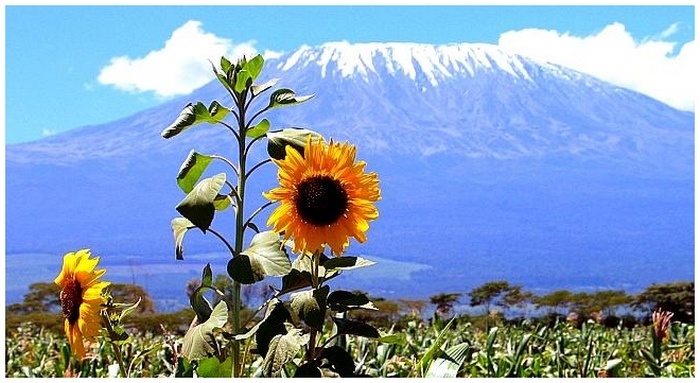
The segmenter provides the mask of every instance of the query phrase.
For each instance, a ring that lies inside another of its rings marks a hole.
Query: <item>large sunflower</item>
[[[105,273],[104,269],[95,269],[99,261],[99,257],[90,258],[90,250],[84,249],[76,252],[71,252],[64,255],[63,266],[61,271],[54,281],[61,289],[59,297],[62,310],[65,318],[64,327],[67,336],[73,353],[81,359],[85,357],[86,354],[82,338],[91,338],[98,334],[102,326],[100,315],[101,305],[104,301],[101,291],[111,283],[98,280]]]
[[[378,218],[378,210],[373,203],[380,199],[379,181],[376,173],[364,173],[365,164],[363,161],[355,162],[356,148],[348,143],[333,143],[327,144],[321,140],[313,140],[308,137],[303,156],[290,145],[286,146],[286,157],[281,160],[274,160],[278,167],[279,186],[264,194],[267,199],[281,202],[268,219],[267,225],[273,225],[275,231],[284,233],[285,240],[294,239],[294,252],[316,252],[328,245],[335,255],[340,256],[349,242],[350,235],[362,244],[366,239],[365,233],[369,227],[369,221]]]

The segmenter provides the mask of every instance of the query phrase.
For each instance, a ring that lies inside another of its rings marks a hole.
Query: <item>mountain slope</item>
[[[280,78],[279,87],[289,87],[301,94],[316,94],[312,100],[300,106],[276,110],[268,116],[274,127],[306,126],[336,140],[348,140],[356,144],[369,169],[378,171],[382,184],[381,218],[370,228],[368,244],[350,247],[351,252],[425,265],[409,281],[365,277],[359,286],[386,295],[417,295],[452,289],[463,291],[486,280],[504,278],[533,288],[615,286],[635,289],[662,278],[693,278],[693,205],[694,115],[568,69],[506,54],[487,44],[428,45],[424,44],[349,44],[340,42],[305,48],[266,63],[265,78]],[[203,153],[232,154],[229,132],[209,125],[198,126],[171,140],[162,139],[159,132],[177,117],[183,106],[191,101],[229,101],[216,80],[192,94],[109,124],[85,127],[39,141],[6,147],[7,195],[7,258],[28,252],[56,254],[87,246],[122,266],[127,258],[136,265],[174,264],[170,223],[182,195],[174,181],[178,168],[191,148]],[[222,248],[214,239],[192,234],[186,244],[188,253],[220,252]],[[258,195],[274,185],[274,168],[266,167],[250,195]],[[152,286],[162,298],[181,294],[182,287]],[[230,217],[222,216],[215,223],[229,231]],[[410,288],[420,282],[432,291],[418,293]],[[212,261],[224,272],[225,256]],[[8,287],[14,283],[8,269]],[[254,154],[262,159],[263,149]]]

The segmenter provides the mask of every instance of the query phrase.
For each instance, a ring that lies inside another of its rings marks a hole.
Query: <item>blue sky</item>
[[[81,126],[108,122],[156,105],[174,96],[187,93],[211,76],[207,55],[259,52],[269,56],[294,50],[304,44],[315,46],[329,41],[370,42],[414,42],[438,44],[465,42],[497,44],[508,50],[573,67],[626,87],[638,90],[685,110],[694,110],[693,71],[689,70],[688,57],[695,51],[693,6],[650,7],[526,6],[509,7],[461,6],[383,6],[272,6],[260,7],[144,6],[90,7],[6,6],[5,10],[5,90],[6,144],[35,140]]]

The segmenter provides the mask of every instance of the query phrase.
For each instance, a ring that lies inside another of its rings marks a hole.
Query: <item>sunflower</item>
[[[284,234],[285,240],[294,238],[294,252],[316,252],[322,250],[327,244],[336,256],[340,256],[349,242],[350,235],[361,243],[366,241],[365,233],[369,227],[369,221],[376,219],[379,214],[374,202],[380,199],[379,181],[376,173],[364,173],[365,164],[363,161],[355,162],[356,148],[348,143],[336,143],[332,141],[328,144],[321,140],[313,140],[308,136],[303,156],[291,145],[286,146],[286,155],[283,160],[273,160],[278,167],[279,186],[264,194],[267,199],[281,202],[268,219],[267,224],[273,226],[274,230]]]
[[[62,270],[54,282],[62,289],[59,296],[61,307],[65,318],[64,327],[72,352],[82,360],[86,354],[82,338],[91,338],[98,334],[102,326],[100,314],[101,306],[104,302],[101,291],[111,283],[107,282],[100,282],[99,278],[106,273],[104,269],[95,270],[100,257],[90,258],[90,249],[84,249],[76,252],[71,252],[64,255]]]

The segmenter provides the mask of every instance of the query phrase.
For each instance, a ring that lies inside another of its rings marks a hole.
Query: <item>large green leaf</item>
[[[190,103],[185,106],[176,120],[161,133],[162,137],[167,139],[173,137],[194,126],[203,122],[214,123],[220,122],[226,117],[229,112],[228,109],[220,105],[217,101],[213,101],[208,109],[203,103],[199,102],[195,104]]]
[[[425,353],[419,362],[418,367],[422,375],[426,370],[435,357],[437,355],[441,352],[441,348],[444,343],[446,339],[447,334],[451,331],[451,326],[455,319],[456,318],[452,318],[433,341],[431,345]]]
[[[258,77],[262,71],[264,63],[264,59],[262,55],[258,54],[246,63],[245,68],[250,74],[253,81],[255,81]]]
[[[302,128],[287,128],[282,130],[272,131],[267,133],[268,143],[267,149],[270,156],[272,158],[280,160],[286,158],[286,151],[285,149],[288,145],[292,147],[303,156],[308,136],[312,136],[312,140],[320,140],[322,139],[321,135],[316,132]]]
[[[332,311],[343,312],[354,309],[359,309],[378,310],[365,294],[357,292],[351,292],[340,290],[336,290],[329,294],[327,301],[328,306]]]
[[[220,361],[218,357],[214,357],[203,359],[198,362],[197,373],[198,377],[225,377],[230,378],[232,374],[232,357],[229,356],[226,360]]]
[[[191,192],[197,182],[213,159],[213,157],[201,154],[191,150],[187,158],[182,164],[177,176],[177,182],[181,189],[186,193]]]
[[[184,260],[184,248],[183,243],[186,232],[193,228],[197,227],[185,218],[179,217],[172,220],[171,225],[174,236],[175,243],[176,247],[176,259],[180,260]]]
[[[274,78],[261,85],[254,85],[251,87],[251,91],[253,95],[254,96],[258,96],[257,95],[270,89],[278,82],[278,79]]]
[[[247,130],[246,135],[249,137],[254,138],[254,139],[262,136],[266,134],[269,129],[270,125],[270,124],[269,120],[265,119],[261,121],[255,126]]]
[[[292,266],[291,262],[287,254],[283,249],[279,234],[273,231],[267,231],[256,234],[253,238],[250,247],[241,252],[238,256],[229,261],[228,268],[228,272],[233,279],[241,283],[248,284],[257,282],[268,276],[283,276],[287,274]]]
[[[291,322],[291,315],[282,302],[277,299],[273,299],[268,305],[265,317],[258,327],[255,331],[256,342],[258,353],[263,356],[267,355],[270,342],[275,336],[287,334],[285,322]]]
[[[277,335],[270,341],[269,348],[263,362],[263,376],[268,377],[278,376],[284,365],[292,360],[303,346],[310,340],[308,334],[303,336],[300,329],[294,329],[284,335]]]
[[[269,109],[286,106],[297,104],[304,102],[312,98],[314,95],[301,96],[297,96],[293,90],[285,88],[281,88],[273,92],[270,97],[270,102],[268,106]]]
[[[380,335],[377,329],[370,325],[365,323],[338,318],[333,317],[333,320],[337,327],[338,333],[342,334],[355,335],[371,338],[379,338]]]
[[[322,367],[328,367],[333,371],[337,373],[342,377],[353,377],[354,375],[355,365],[352,356],[344,348],[337,346],[332,346],[327,348],[323,348],[320,355],[320,359],[325,359],[328,363]]]
[[[309,326],[322,331],[326,310],[326,301],[330,290],[330,286],[324,286],[320,288],[291,294],[290,299],[290,310],[301,319]]]
[[[189,329],[182,342],[182,355],[191,360],[196,360],[219,354],[219,346],[214,334],[214,330],[223,328],[227,322],[228,318],[228,307],[224,301],[220,301],[213,310],[208,320],[201,324]]]
[[[203,269],[200,286],[197,287],[190,298],[190,305],[195,312],[200,323],[208,320],[211,315],[212,311],[211,305],[204,295],[207,290],[212,290],[221,295],[223,294],[213,287],[213,275],[210,264],[207,264]]]
[[[204,232],[209,228],[214,217],[215,209],[214,202],[226,180],[226,173],[221,173],[213,177],[201,180],[176,207],[176,210],[184,217],[197,227]]]
[[[375,264],[375,262],[359,257],[345,256],[347,257],[334,257],[323,263],[323,266],[328,270],[349,270],[364,267],[370,266]]]
[[[459,369],[469,354],[470,346],[468,343],[462,343],[452,347],[439,355],[432,363],[425,376],[427,378],[456,378]]]

